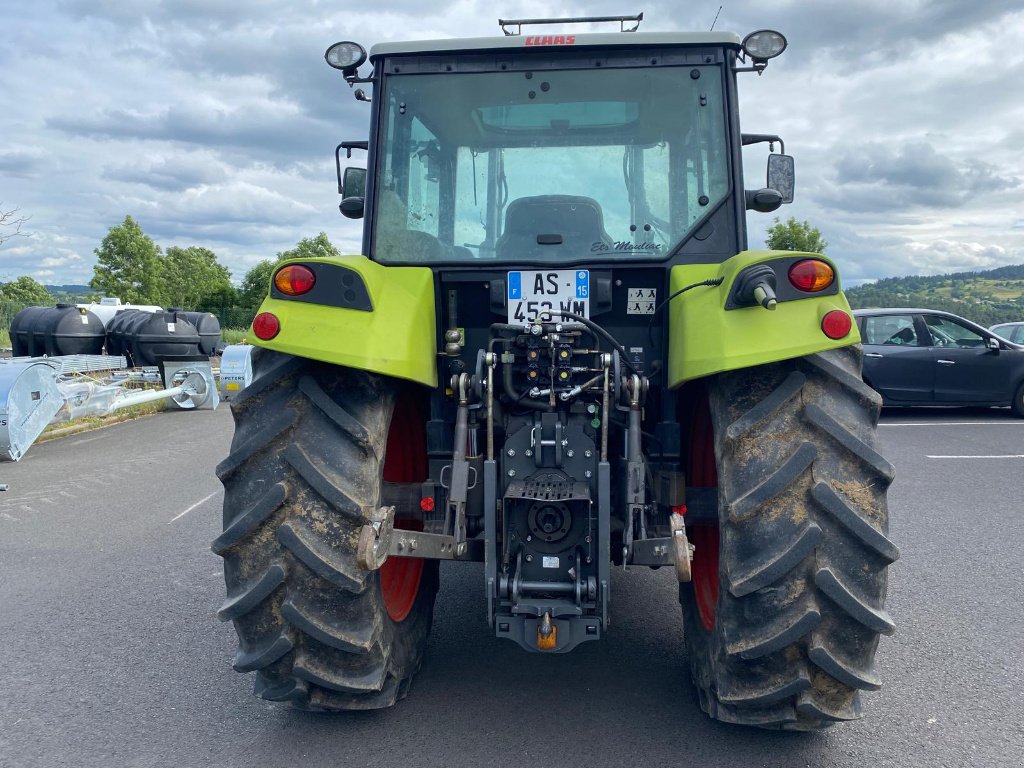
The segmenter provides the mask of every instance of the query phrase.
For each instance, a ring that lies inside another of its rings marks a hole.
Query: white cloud
[[[987,269],[1003,264],[1007,252],[1003,247],[973,242],[962,242],[943,240],[935,240],[927,242],[910,242],[905,247],[905,251],[915,274],[936,274]]]
[[[39,267],[57,267],[72,264],[81,260],[81,258],[75,254],[69,255],[43,258],[39,263]]]

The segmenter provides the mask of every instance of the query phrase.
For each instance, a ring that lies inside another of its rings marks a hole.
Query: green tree
[[[122,301],[139,304],[163,304],[162,290],[163,280],[160,248],[143,231],[140,225],[130,216],[126,216],[121,225],[110,228],[100,247],[93,251],[99,257],[89,286],[111,297],[119,297]]]
[[[781,222],[777,216],[772,226],[768,228],[766,242],[768,249],[823,253],[828,244],[822,237],[821,231],[810,225],[807,221],[799,222],[792,216],[785,222]]]
[[[219,263],[214,252],[204,247],[192,246],[185,248],[173,246],[168,248],[162,262],[163,287],[161,292],[168,305],[189,310],[193,310],[210,303],[211,298],[216,297],[222,301],[225,295],[233,296],[234,290],[231,285],[229,270]],[[222,307],[234,302],[230,299]]]
[[[199,303],[198,308],[204,311],[210,311],[225,308],[235,307],[239,305],[239,291],[231,284],[225,286],[221,286],[205,295]]]
[[[0,285],[0,301],[23,304],[40,305],[49,305],[54,303],[54,299],[44,286],[29,276],[23,275],[10,282]]]
[[[320,232],[315,238],[302,238],[294,248],[277,254],[278,261],[299,258],[304,259],[330,257],[337,257],[341,255],[337,248],[331,243],[326,233]]]
[[[255,310],[268,294],[270,278],[275,266],[275,262],[267,259],[261,261],[249,270],[243,278],[239,292],[239,303],[244,307]]]

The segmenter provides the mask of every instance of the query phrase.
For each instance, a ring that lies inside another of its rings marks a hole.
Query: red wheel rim
[[[423,482],[427,475],[426,440],[424,425],[414,402],[407,398],[399,397],[396,402],[387,439],[383,475],[384,482]],[[401,622],[409,615],[415,603],[421,582],[424,564],[420,558],[389,557],[380,570],[380,583],[382,596],[386,610],[392,621]],[[395,528],[411,530],[423,530],[422,521],[408,518],[395,518]]]
[[[714,628],[719,594],[719,527],[715,525],[692,525],[688,536],[695,548],[692,566],[692,584],[697,611],[702,625],[709,631]],[[714,438],[709,405],[705,394],[695,412],[689,439],[688,484],[694,487],[718,487],[714,448]]]

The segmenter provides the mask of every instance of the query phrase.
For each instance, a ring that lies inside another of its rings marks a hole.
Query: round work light
[[[752,59],[758,61],[765,61],[781,54],[787,46],[786,38],[781,33],[771,30],[758,30],[747,35],[742,42],[742,47],[745,53]]]
[[[341,41],[330,46],[325,53],[325,59],[331,67],[344,71],[357,69],[366,59],[366,50],[357,43],[349,41]]]

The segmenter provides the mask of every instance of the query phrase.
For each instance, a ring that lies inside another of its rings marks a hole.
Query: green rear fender
[[[362,256],[343,256],[334,258],[288,260],[278,266],[298,262],[315,268],[318,263],[340,266],[357,272],[364,282],[372,307],[369,311],[272,297],[265,299],[258,311],[272,313],[279,319],[281,331],[270,341],[253,340],[257,346],[297,356],[413,381],[433,387],[437,384],[434,287],[432,271],[426,267],[385,267]]]
[[[800,256],[824,260],[834,268],[837,282],[839,278],[834,262],[820,254],[803,254],[787,251],[744,251],[720,264],[679,265],[671,269],[669,295],[692,283],[722,277],[724,282],[716,287],[697,287],[672,299],[669,306],[668,386],[674,388],[687,381],[712,374],[765,364],[859,343],[860,337],[855,323],[847,336],[837,340],[829,339],[821,330],[822,318],[830,311],[838,309],[850,312],[850,307],[843,293],[779,302],[772,312],[759,306],[725,310],[726,300],[740,270],[755,264]],[[784,271],[779,279],[786,279]]]

